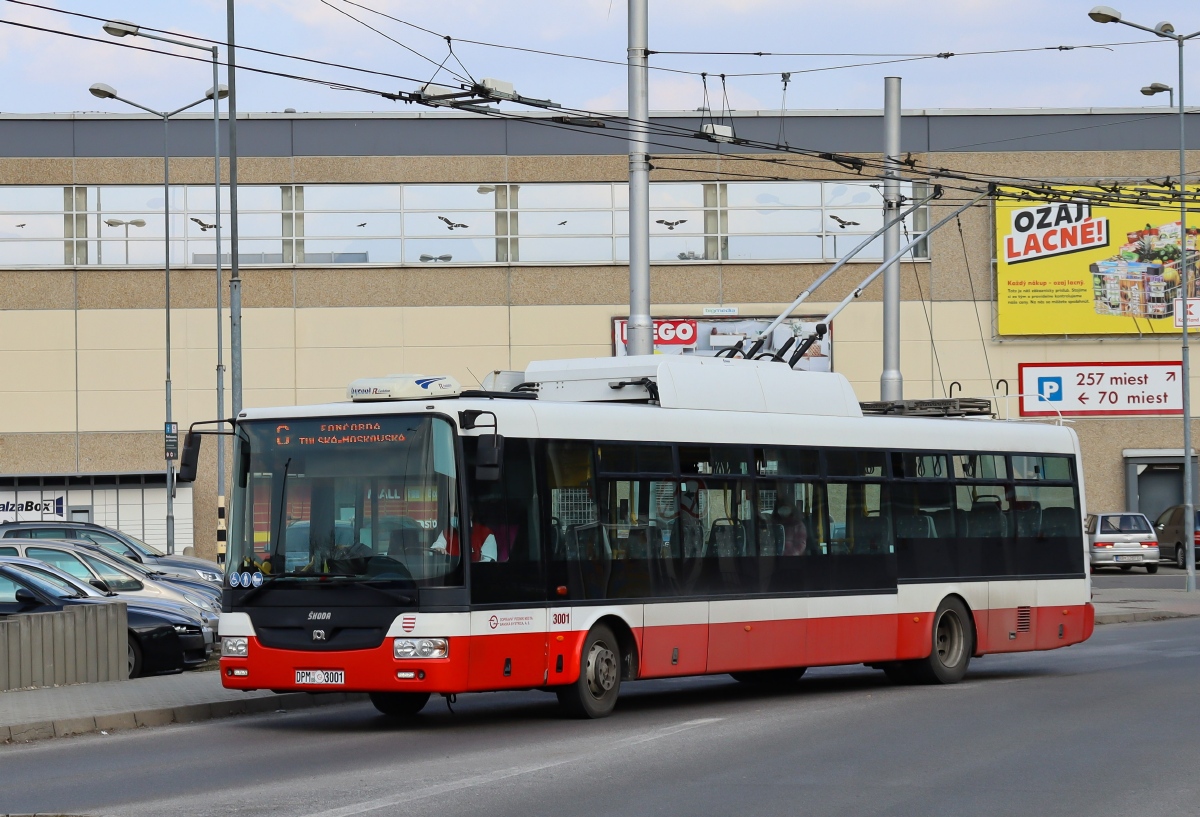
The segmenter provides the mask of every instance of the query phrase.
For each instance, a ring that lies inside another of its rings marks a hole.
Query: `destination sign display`
[[[419,433],[426,422],[425,418],[350,418],[296,419],[277,422],[273,428],[273,443],[278,447],[317,448],[336,448],[403,444],[409,441],[415,433]]]

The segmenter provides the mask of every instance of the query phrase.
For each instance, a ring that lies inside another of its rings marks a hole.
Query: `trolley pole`
[[[627,348],[630,355],[653,355],[653,326],[650,311],[649,218],[648,93],[648,0],[628,0],[628,104],[630,124],[629,151],[629,246],[630,308],[627,326]]]
[[[901,77],[886,77],[884,105],[884,152],[885,156],[884,209],[885,226],[883,254],[885,259],[895,256],[901,242],[899,157],[901,148]],[[880,395],[882,401],[898,401],[903,399],[903,380],[900,368],[900,263],[892,263],[885,270],[883,276],[883,364]]]

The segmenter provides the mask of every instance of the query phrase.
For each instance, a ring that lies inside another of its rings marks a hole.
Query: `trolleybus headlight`
[[[444,638],[433,638],[413,639],[397,638],[394,642],[394,657],[398,659],[411,658],[444,658],[448,656],[448,640]]]
[[[246,657],[248,653],[248,642],[246,637],[226,637],[221,639],[221,655],[224,657]]]

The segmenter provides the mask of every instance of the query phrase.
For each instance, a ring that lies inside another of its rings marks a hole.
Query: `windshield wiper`
[[[330,587],[364,587],[377,593],[382,594],[401,604],[412,604],[413,598],[409,595],[399,593],[375,586],[377,582],[386,580],[360,581],[344,581],[359,579],[361,574],[345,573],[310,573],[295,571],[264,576],[263,584],[248,591],[239,599],[239,603],[244,603],[251,599],[275,580],[283,578],[305,578],[322,580],[327,579],[338,579],[343,580],[334,582],[326,581],[319,581],[314,584],[319,587],[323,586]]]
[[[408,605],[413,603],[413,598],[409,595],[388,590],[384,588],[375,586],[379,581],[390,581],[388,580],[374,580],[372,581],[346,582],[339,582],[337,586],[348,586],[363,587],[367,589],[386,596],[402,604]]]

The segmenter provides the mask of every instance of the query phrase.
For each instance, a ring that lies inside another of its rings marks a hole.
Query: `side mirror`
[[[31,591],[24,587],[18,587],[15,592],[15,601],[20,604],[25,605],[41,605],[41,600]]]
[[[92,578],[89,582],[90,585],[99,590],[106,593],[112,592],[107,583],[103,579],[97,578]]]
[[[504,438],[497,434],[479,436],[476,452],[476,469],[475,478],[480,481],[495,481],[500,478]]]
[[[177,470],[176,478],[177,482],[194,482],[196,478],[201,444],[201,435],[189,430],[186,435]]]

